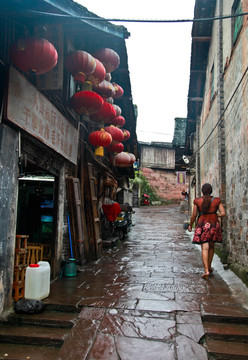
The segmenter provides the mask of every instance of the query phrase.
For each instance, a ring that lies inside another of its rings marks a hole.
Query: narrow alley
[[[82,266],[75,277],[63,277],[52,284],[50,296],[44,300],[46,311],[41,315],[28,315],[37,319],[53,317],[52,313],[74,314],[74,319],[70,330],[60,334],[63,344],[46,347],[44,342],[34,345],[17,345],[6,343],[3,339],[10,326],[1,326],[0,359],[61,360],[149,360],[153,359],[162,360],[248,359],[248,291],[238,278],[224,270],[215,254],[214,271],[209,280],[203,280],[201,276],[203,271],[200,252],[196,246],[192,245],[189,233],[183,229],[185,214],[180,212],[178,206],[153,207],[135,208],[134,225],[127,239],[116,246],[105,250],[102,258],[95,262]],[[24,339],[26,330],[30,344],[36,332],[29,329],[35,327],[24,320],[24,315],[20,326],[15,326]],[[49,330],[49,322],[42,326],[42,320],[37,321],[44,333]]]

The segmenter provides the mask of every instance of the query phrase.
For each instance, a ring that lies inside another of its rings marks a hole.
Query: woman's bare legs
[[[213,270],[211,266],[214,254],[214,242],[210,242],[209,244],[208,259],[208,266],[209,272],[213,272]]]
[[[204,279],[208,279],[209,271],[209,247],[210,249],[209,243],[203,243],[202,245],[201,243],[202,256],[202,260],[204,268],[205,273],[203,274],[202,278]]]

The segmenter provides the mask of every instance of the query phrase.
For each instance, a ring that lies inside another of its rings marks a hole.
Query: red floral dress
[[[203,197],[194,199],[194,204],[197,205],[198,211],[200,213],[195,229],[194,237],[192,242],[196,244],[200,244],[208,242],[213,242],[222,243],[222,236],[221,229],[216,212],[221,201],[220,197],[215,197],[212,202],[209,208],[207,213],[201,214],[202,209]]]

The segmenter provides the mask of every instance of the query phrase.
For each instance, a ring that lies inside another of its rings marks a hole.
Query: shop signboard
[[[14,68],[10,66],[7,106],[5,116],[7,119],[36,138],[73,163],[77,165],[78,135],[78,131],[58,110],[49,100],[45,97],[21,74]]]

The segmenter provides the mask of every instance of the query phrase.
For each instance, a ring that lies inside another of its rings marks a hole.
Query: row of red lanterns
[[[123,126],[125,122],[125,118],[119,118],[120,113],[117,115],[113,105],[111,104],[103,106],[105,100],[109,98],[120,98],[123,94],[123,89],[117,84],[104,80],[107,73],[109,81],[112,78],[110,72],[114,70],[119,66],[120,60],[119,56],[113,49],[104,48],[96,51],[94,57],[85,51],[73,51],[68,54],[65,59],[65,66],[72,74],[77,82],[84,82],[87,78],[95,88],[96,92],[86,90],[77,92],[71,99],[71,107],[79,114],[94,114],[93,121],[111,123],[116,116],[117,120],[113,122],[114,125]],[[26,37],[18,40],[13,43],[10,49],[10,58],[16,67],[25,72],[31,71],[37,74],[43,74],[51,70],[57,64],[58,56],[56,49],[48,40],[42,38],[30,37]]]
[[[119,55],[114,50],[105,48],[95,52],[94,56],[84,51],[73,51],[66,56],[65,63],[66,69],[71,72],[75,80],[80,83],[84,83],[86,80],[91,83],[95,91],[87,90],[80,91],[74,94],[70,101],[72,108],[79,114],[88,114],[93,121],[111,124],[121,127],[125,124],[125,120],[121,115],[121,110],[119,106],[112,103],[114,98],[120,98],[123,94],[123,90],[120,85],[110,82],[111,78],[111,72],[118,68],[120,61]],[[48,40],[42,38],[29,37],[20,39],[12,44],[10,51],[10,58],[16,67],[25,72],[31,71],[36,74],[43,74],[50,71],[56,66],[58,59],[58,55],[56,49]],[[90,134],[89,139],[90,143],[98,148],[104,147],[108,147],[108,151],[117,154],[124,154],[124,147],[121,141],[126,140],[130,137],[130,133],[126,130],[121,130],[114,126],[110,126],[104,131],[97,131]],[[121,163],[126,165],[130,163],[127,159],[126,155],[121,155]],[[116,160],[114,155],[114,162],[118,167],[118,157]]]

